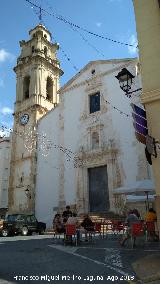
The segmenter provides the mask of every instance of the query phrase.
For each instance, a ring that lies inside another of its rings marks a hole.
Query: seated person
[[[70,206],[66,206],[66,210],[64,211],[62,215],[63,221],[65,223],[66,223],[69,217],[72,216],[72,211],[70,210]]]
[[[77,215],[76,213],[73,213],[72,216],[69,216],[67,222],[66,221],[65,225],[75,225],[76,227],[76,229],[77,239],[80,240],[80,233],[79,224],[78,220]]]
[[[78,222],[77,214],[75,213],[74,213],[68,217],[66,224],[71,224],[76,225],[76,227],[79,225]]]
[[[63,223],[62,220],[61,215],[60,214],[56,214],[53,220],[53,229],[54,229],[56,233],[64,233],[65,232],[65,228]]]
[[[94,224],[88,214],[86,214],[83,221],[82,220],[81,226],[87,231],[94,231]]]
[[[83,221],[82,220],[81,227],[83,227],[83,230],[81,230],[81,234],[83,231],[85,234],[85,240],[88,241],[87,237],[87,233],[89,233],[93,232],[94,230],[94,224],[88,214],[86,214]],[[89,237],[91,237],[90,233],[89,235]]]
[[[134,210],[133,208],[133,214],[134,214],[139,218],[137,219],[141,219],[141,217],[139,211],[135,208]]]
[[[151,209],[150,207],[149,212],[147,212],[145,220],[146,221],[146,225],[147,227],[147,222],[150,223],[150,222],[152,223],[156,222],[157,218],[156,213],[152,207]],[[151,238],[153,238],[153,240],[158,241],[159,239],[159,237],[156,233],[154,224],[153,223],[153,227],[152,231],[149,232]]]
[[[120,245],[123,246],[124,246],[124,245],[127,239],[128,240],[131,236],[131,230],[132,224],[136,223],[140,223],[140,221],[136,214],[135,214],[133,210],[130,210],[126,219],[125,222],[126,223],[128,227],[126,233],[120,241]],[[135,245],[135,240],[134,238],[134,244],[132,245]]]
[[[158,219],[157,218],[156,214],[153,208],[151,208],[150,207],[149,212],[147,212],[145,220],[147,222],[154,222]]]

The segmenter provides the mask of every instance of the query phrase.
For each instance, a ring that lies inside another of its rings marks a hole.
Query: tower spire
[[[42,23],[42,9],[40,5],[39,10],[39,17],[38,15],[39,19],[41,25]]]

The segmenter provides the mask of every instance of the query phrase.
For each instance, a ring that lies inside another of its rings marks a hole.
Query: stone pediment
[[[106,65],[106,66],[107,67],[102,69],[106,69],[104,73],[105,73],[109,70],[113,69],[117,67],[121,64],[128,64],[132,61],[137,60],[134,58],[127,58],[125,59],[120,59],[102,60],[98,60],[89,62],[86,66],[82,69],[71,79],[62,87],[60,89],[58,93],[61,94],[68,91],[69,90],[78,86],[90,83],[91,83],[92,86],[91,80],[92,82],[92,78],[96,78],[100,77],[100,72],[98,71],[97,75],[95,72],[92,76],[92,72],[89,72],[93,68],[95,68],[99,66]],[[109,66],[110,64],[110,68]],[[88,71],[88,75],[87,74]],[[94,83],[94,80],[93,81]]]

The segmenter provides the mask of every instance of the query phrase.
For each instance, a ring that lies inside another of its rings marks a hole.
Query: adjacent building
[[[158,143],[160,143],[160,121],[159,117],[160,109],[160,68],[159,70],[160,63],[160,59],[159,55],[160,49],[160,0],[133,0],[135,12],[138,41],[139,49],[142,80],[143,93],[141,97],[141,100],[145,107],[147,116],[149,135],[155,138]],[[156,206],[158,226],[160,231],[160,166],[160,153],[158,150],[158,155],[156,159],[153,155],[152,158],[152,162],[153,172],[155,180],[156,194]]]

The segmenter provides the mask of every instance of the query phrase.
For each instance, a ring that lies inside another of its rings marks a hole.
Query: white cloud
[[[3,130],[0,129],[0,137],[9,137],[10,135],[10,131],[11,133],[10,129],[3,129],[5,130],[1,129]]]
[[[128,43],[134,46],[128,46],[128,51],[133,57],[133,55],[137,55],[137,48],[136,47],[138,44],[136,36],[133,34],[129,37]]]
[[[101,27],[102,23],[101,22],[97,22],[96,25],[97,27]]]
[[[8,52],[4,49],[0,49],[0,62],[4,62],[4,61],[8,60],[12,61],[14,59],[14,55]]]
[[[0,137],[9,137],[13,126],[13,122],[12,121],[6,122],[7,121],[2,121],[0,124]]]
[[[13,110],[11,108],[7,107],[4,107],[0,109],[0,113],[4,115],[8,115],[13,113]]]

